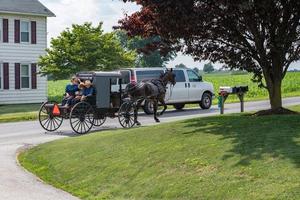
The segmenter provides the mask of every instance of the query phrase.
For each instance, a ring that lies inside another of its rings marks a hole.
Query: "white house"
[[[0,0],[0,104],[34,103],[39,103],[45,101],[47,98],[47,81],[46,77],[42,77],[37,73],[39,69],[36,63],[37,63],[40,56],[45,54],[45,50],[47,46],[47,17],[54,17],[55,15],[37,0]]]

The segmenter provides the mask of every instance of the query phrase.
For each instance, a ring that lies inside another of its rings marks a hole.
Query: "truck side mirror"
[[[201,75],[199,75],[199,79],[201,83],[203,80],[203,79]]]

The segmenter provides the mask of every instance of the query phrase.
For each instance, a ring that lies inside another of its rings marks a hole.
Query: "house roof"
[[[0,13],[28,14],[42,16],[51,17],[55,17],[55,14],[52,12],[47,8],[40,2],[37,0],[0,0]]]

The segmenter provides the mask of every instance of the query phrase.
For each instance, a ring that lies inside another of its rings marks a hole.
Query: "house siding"
[[[45,50],[47,46],[47,17],[33,16],[18,15],[6,14],[0,14],[0,19],[8,19],[9,27],[9,43],[3,43],[3,41],[0,41],[0,63],[3,67],[3,63],[9,63],[9,90],[0,89],[0,104],[9,104],[32,103],[39,103],[43,102],[47,100],[47,78],[37,75],[37,89],[15,89],[15,63],[28,64],[30,65],[34,63],[37,63],[40,56],[45,54]],[[36,24],[36,44],[31,44],[31,40],[29,43],[15,43],[15,24],[14,26],[15,20],[26,21],[30,22],[35,20]],[[37,66],[37,72],[39,69]],[[31,68],[29,71],[31,72]]]

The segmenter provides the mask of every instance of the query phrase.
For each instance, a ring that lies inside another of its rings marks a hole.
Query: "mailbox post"
[[[236,86],[234,87],[220,87],[219,94],[219,100],[218,105],[220,109],[220,114],[224,114],[224,112],[225,102],[230,94],[236,94],[238,97],[240,101],[240,108],[241,112],[244,112],[244,96],[247,91],[248,93],[248,86]]]

